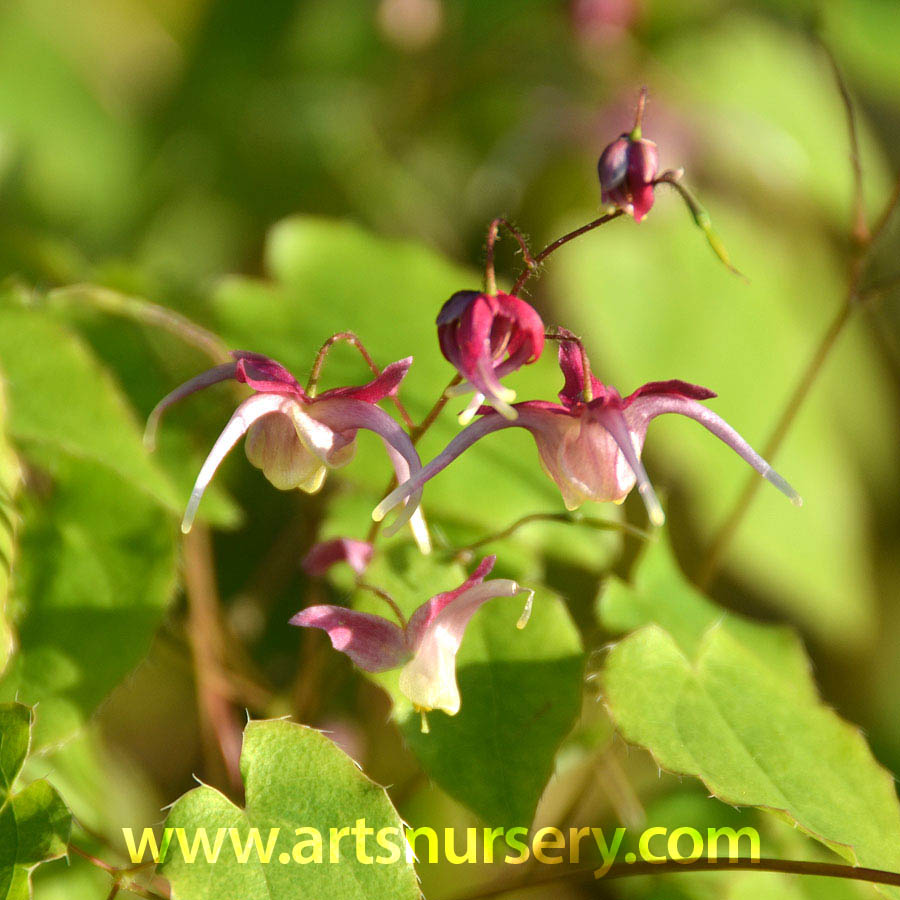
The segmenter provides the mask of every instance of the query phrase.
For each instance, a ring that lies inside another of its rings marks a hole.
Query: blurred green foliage
[[[0,679],[0,696],[39,704],[30,774],[47,775],[79,817],[79,844],[108,856],[103,837],[121,850],[120,827],[160,823],[156,810],[191,788],[194,773],[241,800],[209,753],[209,723],[198,714],[197,625],[181,579],[176,520],[201,461],[239,396],[223,386],[171,412],[154,458],[141,449],[139,421],[170,388],[210,364],[204,352],[99,300],[95,290],[53,291],[82,281],[178,310],[219,334],[227,345],[272,354],[304,380],[316,349],[335,330],[357,330],[380,364],[415,355],[402,398],[419,419],[453,373],[438,352],[432,321],[451,291],[479,286],[486,223],[502,213],[526,231],[535,249],[598,214],[595,157],[628,124],[639,85],[651,89],[644,131],[702,200],[748,286],[717,263],[675,194],[661,188],[647,223],[619,220],[559,251],[528,290],[543,315],[584,335],[597,374],[625,392],[650,379],[683,378],[718,390],[714,408],[760,448],[841,301],[851,252],[852,184],[844,110],[816,32],[836,54],[857,107],[866,210],[877,216],[900,164],[900,19],[894,1],[554,0],[274,0],[256,5],[234,0],[9,0],[0,6],[0,417],[0,663],[15,650]],[[318,537],[364,534],[390,472],[376,441],[361,437],[358,458],[314,497],[277,493],[236,452],[204,502],[225,646],[217,649],[232,712],[286,716],[330,731],[414,825],[461,826],[503,815],[586,825],[722,822],[733,810],[700,797],[695,783],[659,773],[646,753],[624,755],[588,685],[577,724],[579,684],[609,637],[655,621],[691,656],[697,640],[691,610],[734,623],[739,615],[793,625],[806,641],[824,701],[864,730],[879,762],[900,771],[900,568],[900,482],[896,452],[900,406],[900,314],[895,291],[856,311],[775,462],[807,500],[800,512],[760,491],[704,601],[672,567],[649,600],[620,579],[641,579],[639,544],[617,532],[536,521],[483,549],[500,555],[497,573],[540,586],[533,624],[517,633],[512,604],[483,609],[460,653],[461,716],[433,721],[430,744],[396,696],[390,674],[363,680],[320,634],[302,635],[284,623],[302,605],[350,600],[350,580],[308,581],[298,561]],[[560,511],[558,492],[539,470],[532,440],[514,430],[485,440],[427,487],[425,507],[442,559],[529,513]],[[683,572],[696,576],[747,475],[733,456],[694,425],[663,420],[648,435],[646,464],[667,505],[669,534]],[[604,884],[604,893],[638,897],[853,897],[870,889],[751,873]],[[35,877],[38,897],[106,897],[110,884],[82,859],[45,864]],[[819,726],[845,728],[816,701],[797,642],[761,637]],[[486,866],[418,865],[424,891],[437,900],[502,874]],[[552,354],[509,379],[521,398],[551,398],[561,385]],[[744,810],[763,830],[767,854],[819,858],[815,843]],[[440,573],[388,571],[405,609],[423,601]],[[326,364],[325,387],[365,378],[367,369],[348,347],[337,347]],[[876,246],[867,285],[897,274],[897,221]],[[865,818],[836,814],[843,842],[862,843],[883,866]],[[522,264],[511,239],[498,245],[499,283],[509,286]],[[854,731],[839,762],[881,777]],[[623,508],[592,508],[586,514],[644,525],[643,510],[630,500]],[[430,459],[457,429],[450,413],[421,442]],[[625,734],[661,753],[638,705]],[[822,793],[836,804],[854,787],[837,769]],[[548,663],[540,671],[523,663],[537,653]],[[883,789],[885,822],[897,809]],[[641,668],[625,672],[639,694]],[[645,629],[615,648],[615,661]],[[386,558],[404,557],[401,537]]]

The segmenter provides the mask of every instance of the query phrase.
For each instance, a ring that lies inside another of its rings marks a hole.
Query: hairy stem
[[[506,219],[497,217],[489,225],[486,243],[485,270],[485,282],[487,294],[493,295],[497,292],[494,262],[494,250],[495,244],[499,237],[499,227],[505,227],[518,243],[528,270],[532,269],[538,264],[532,257],[527,243],[522,233]]]
[[[318,384],[327,355],[333,346],[339,342],[345,342],[356,348],[376,378],[381,374],[381,370],[374,361],[359,337],[355,333],[348,331],[342,331],[334,334],[325,341],[316,356],[307,384],[307,393],[311,398],[316,395]],[[413,420],[398,397],[393,396],[389,398],[394,404],[405,426],[410,430],[414,425]]]
[[[529,265],[521,272],[513,286],[511,293],[516,296],[527,281],[545,259],[562,246],[574,239],[624,215],[624,210],[618,210],[606,214],[558,238],[549,244],[534,257]]]

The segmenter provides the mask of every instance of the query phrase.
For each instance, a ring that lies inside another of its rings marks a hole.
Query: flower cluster
[[[691,418],[711,432],[797,505],[801,502],[796,492],[732,427],[703,403],[717,396],[706,388],[675,379],[645,384],[625,397],[595,377],[582,341],[564,328],[546,329],[539,313],[516,293],[528,274],[556,247],[615,216],[608,215],[559,239],[533,259],[523,238],[504,220],[495,220],[489,231],[486,289],[457,291],[441,308],[436,321],[440,349],[458,373],[423,424],[408,431],[377,405],[386,398],[395,399],[413,358],[402,359],[379,371],[355,336],[344,332],[327,341],[313,367],[312,386],[305,390],[288,370],[272,359],[253,353],[235,352],[233,361],[205,372],[173,391],[151,412],[147,433],[151,442],[163,411],[197,390],[231,379],[254,391],[236,409],[201,468],[181,526],[189,531],[204,491],[223,459],[243,435],[247,457],[277,489],[319,491],[329,470],[349,464],[359,428],[379,434],[395,471],[396,485],[372,512],[379,523],[390,509],[401,507],[387,534],[408,523],[423,554],[431,551],[428,530],[419,507],[425,485],[482,437],[510,427],[524,427],[534,439],[540,464],[559,489],[565,506],[572,511],[587,501],[621,503],[636,485],[652,524],[661,527],[665,516],[641,460],[648,424],[659,415],[674,413]],[[290,620],[294,625],[325,630],[334,646],[365,671],[377,672],[402,666],[400,688],[418,710],[440,709],[452,715],[461,707],[454,662],[469,620],[487,600],[523,592],[511,579],[484,580],[496,561],[489,556],[457,590],[430,597],[407,620],[388,594],[374,588],[392,607],[399,622],[340,606],[322,605],[305,608]],[[640,137],[643,93],[635,127],[605,148],[598,164],[603,200],[640,221],[652,207],[657,165],[656,146]],[[556,403],[536,398],[518,403],[503,379],[541,356],[547,338],[556,341],[563,384]],[[315,393],[314,385],[327,349],[341,336],[352,341],[377,373],[370,383]],[[333,564],[346,563],[361,577],[376,551],[373,542],[340,537],[314,545],[302,562],[309,576],[323,575]],[[435,458],[423,467],[414,444],[449,399],[465,393],[475,394],[458,418],[464,427]],[[497,291],[493,270],[493,245],[501,223],[517,238],[529,267],[511,293]]]

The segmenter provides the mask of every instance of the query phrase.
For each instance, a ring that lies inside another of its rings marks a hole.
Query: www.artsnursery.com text
[[[295,829],[218,827],[214,829],[166,827],[159,838],[152,828],[144,828],[137,839],[132,828],[123,828],[123,838],[132,863],[163,862],[177,853],[182,862],[216,864],[226,854],[240,864],[336,864],[349,859],[367,865],[391,865],[410,858],[426,862],[523,864],[531,860],[547,865],[600,861],[593,874],[599,878],[606,874],[615,862],[663,863],[671,860],[687,864],[700,860],[740,859],[759,861],[760,839],[756,828],[708,828],[705,833],[693,827],[651,827],[640,833],[634,850],[622,851],[627,829],[619,827],[610,832],[596,827],[569,828],[541,827],[529,835],[529,828],[469,828],[463,829],[401,828],[397,826],[371,827],[360,818],[353,825],[323,829],[303,826]]]

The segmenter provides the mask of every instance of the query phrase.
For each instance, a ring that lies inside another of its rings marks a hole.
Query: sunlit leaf
[[[231,836],[226,834],[217,863],[207,863],[201,851],[194,862],[186,863],[177,837],[173,837],[168,854],[158,870],[169,879],[177,900],[220,900],[226,896],[248,900],[300,900],[326,897],[344,900],[380,897],[417,900],[419,893],[414,870],[407,858],[402,824],[384,789],[370,781],[354,762],[320,732],[282,720],[252,721],[245,728],[241,764],[246,799],[242,809],[208,785],[194,789],[175,802],[166,820],[165,828],[184,829],[189,848],[199,830],[204,828],[212,845],[218,829],[233,829],[240,848],[247,847],[251,829],[257,829],[264,849],[274,829],[278,829],[270,861],[264,864],[252,850],[246,862],[238,862]],[[343,844],[333,845],[339,856],[332,862],[329,843],[335,830],[355,827],[359,821],[373,831],[359,839],[344,832]],[[315,829],[321,837],[319,862],[312,861],[316,850],[309,829]],[[376,843],[376,836],[385,829],[383,840],[397,849]]]
[[[141,442],[141,432],[133,412],[107,372],[96,361],[80,340],[63,328],[47,313],[0,305],[0,368],[4,372],[10,410],[8,432],[17,443],[26,447],[48,447],[74,458],[100,463],[166,508],[180,512],[182,504],[168,480],[151,461]]]
[[[897,871],[900,866],[900,813],[892,776],[876,762],[860,731],[844,721],[818,697],[808,658],[793,630],[755,623],[719,609],[682,580],[665,542],[650,548],[633,586],[614,581],[601,599],[601,614],[609,627],[634,630],[612,648],[603,671],[604,698],[623,737],[648,749],[664,770],[698,777],[716,797],[735,806],[753,806],[774,811],[854,864]]]

